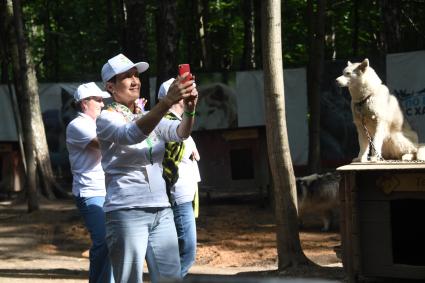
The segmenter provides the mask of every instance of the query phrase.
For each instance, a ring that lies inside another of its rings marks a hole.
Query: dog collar
[[[355,106],[359,107],[363,106],[366,102],[371,96],[372,95],[369,95],[362,100],[358,102],[353,103],[355,104]]]
[[[356,102],[352,105],[354,105],[354,110],[358,113],[360,114],[364,112],[362,110],[363,106],[371,96],[372,95],[370,95],[366,97],[362,100],[358,102]]]

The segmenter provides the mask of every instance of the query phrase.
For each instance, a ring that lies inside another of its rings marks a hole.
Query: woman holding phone
[[[102,112],[97,121],[97,133],[102,154],[102,164],[105,174],[107,192],[105,202],[107,242],[116,282],[143,282],[143,264],[146,256],[151,282],[157,282],[161,278],[181,278],[177,235],[164,181],[161,166],[165,141],[182,141],[190,135],[194,121],[194,115],[198,94],[193,80],[184,81],[188,75],[178,76],[169,89],[166,96],[147,113],[142,114],[135,102],[140,93],[140,84],[139,73],[144,72],[150,66],[144,62],[134,63],[120,53],[106,62],[102,69],[102,79],[113,100]],[[180,100],[184,101],[186,114],[180,122],[163,119],[169,108]]]

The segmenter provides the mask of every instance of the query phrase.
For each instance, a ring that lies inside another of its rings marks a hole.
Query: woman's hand
[[[163,99],[169,106],[170,107],[178,102],[183,99],[195,99],[194,95],[195,96],[197,97],[197,91],[195,95],[192,90],[196,89],[196,87],[194,83],[194,77],[191,79],[185,82],[185,81],[188,76],[190,77],[190,73],[186,72],[182,76],[178,76],[173,82],[170,86],[166,96]],[[196,101],[195,104],[196,106]]]
[[[147,103],[148,102],[147,99],[143,98],[138,98],[138,100],[137,98],[135,102],[136,108],[136,109],[135,113],[139,114],[140,112],[143,113],[145,112],[145,106]]]
[[[198,99],[198,93],[196,87],[192,89],[190,96],[184,99],[184,101],[185,111],[192,112],[194,112],[196,108],[196,106]]]

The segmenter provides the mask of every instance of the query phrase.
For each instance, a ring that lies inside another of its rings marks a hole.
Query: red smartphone
[[[185,82],[192,79],[192,74],[190,72],[190,65],[188,64],[179,64],[178,67],[178,72],[181,77],[184,73],[188,72],[189,74],[186,78],[184,82]]]

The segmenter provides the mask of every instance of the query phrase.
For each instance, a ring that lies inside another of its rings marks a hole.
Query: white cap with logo
[[[145,71],[149,68],[149,64],[145,62],[143,62],[133,63],[132,61],[122,54],[120,54],[108,60],[108,62],[104,64],[103,68],[102,66],[101,74],[103,82],[107,82],[108,81],[116,75],[119,74],[123,73],[131,69],[131,68],[136,67],[139,73],[141,73]]]
[[[110,97],[109,93],[101,90],[94,82],[90,82],[90,83],[81,84],[74,93],[74,100],[77,102],[82,100],[88,97],[93,97],[91,96],[97,97],[108,98]]]

